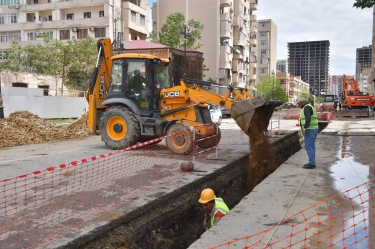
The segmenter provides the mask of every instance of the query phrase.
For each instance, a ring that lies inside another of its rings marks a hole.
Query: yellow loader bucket
[[[271,118],[275,108],[276,107],[284,103],[284,101],[278,100],[266,100],[261,97],[257,97],[249,100],[235,102],[232,104],[231,113],[232,118],[236,121],[237,125],[253,140],[253,145],[258,145],[256,144],[262,143],[263,134],[267,133],[267,129]]]

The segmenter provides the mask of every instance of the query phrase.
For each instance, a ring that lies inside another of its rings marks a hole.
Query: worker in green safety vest
[[[316,168],[316,162],[315,160],[316,156],[316,152],[315,141],[318,134],[318,120],[316,111],[313,105],[307,102],[306,98],[299,98],[297,102],[298,106],[302,108],[300,114],[300,126],[302,130],[302,133],[304,137],[305,149],[308,155],[309,162],[302,167],[308,169],[312,169]]]
[[[198,201],[202,204],[205,211],[206,212],[203,224],[206,229],[206,230],[212,227],[217,224],[220,219],[230,212],[229,208],[227,206],[223,200],[222,198],[216,197],[213,190],[209,188],[202,190],[200,199]]]

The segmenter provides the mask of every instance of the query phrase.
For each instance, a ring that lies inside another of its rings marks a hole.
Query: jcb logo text
[[[165,93],[165,97],[179,97],[180,96],[180,92],[178,91],[174,92],[167,92]]]

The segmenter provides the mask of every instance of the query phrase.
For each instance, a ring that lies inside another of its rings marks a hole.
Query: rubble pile
[[[16,146],[21,145],[34,144],[52,141],[85,137],[90,135],[86,127],[87,114],[83,115],[73,123],[70,125],[65,127],[57,125],[27,111],[18,111],[11,114],[5,119],[0,119],[0,148]]]

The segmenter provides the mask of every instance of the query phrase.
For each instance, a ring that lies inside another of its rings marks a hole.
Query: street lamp
[[[274,97],[274,79],[275,73],[273,69],[272,74],[273,77],[272,82],[272,100]]]
[[[187,27],[188,26],[184,25],[184,30],[179,32],[180,37],[184,39],[184,65],[183,78],[187,77],[186,76],[186,46],[187,40],[191,38],[191,37],[190,33],[187,33]]]

